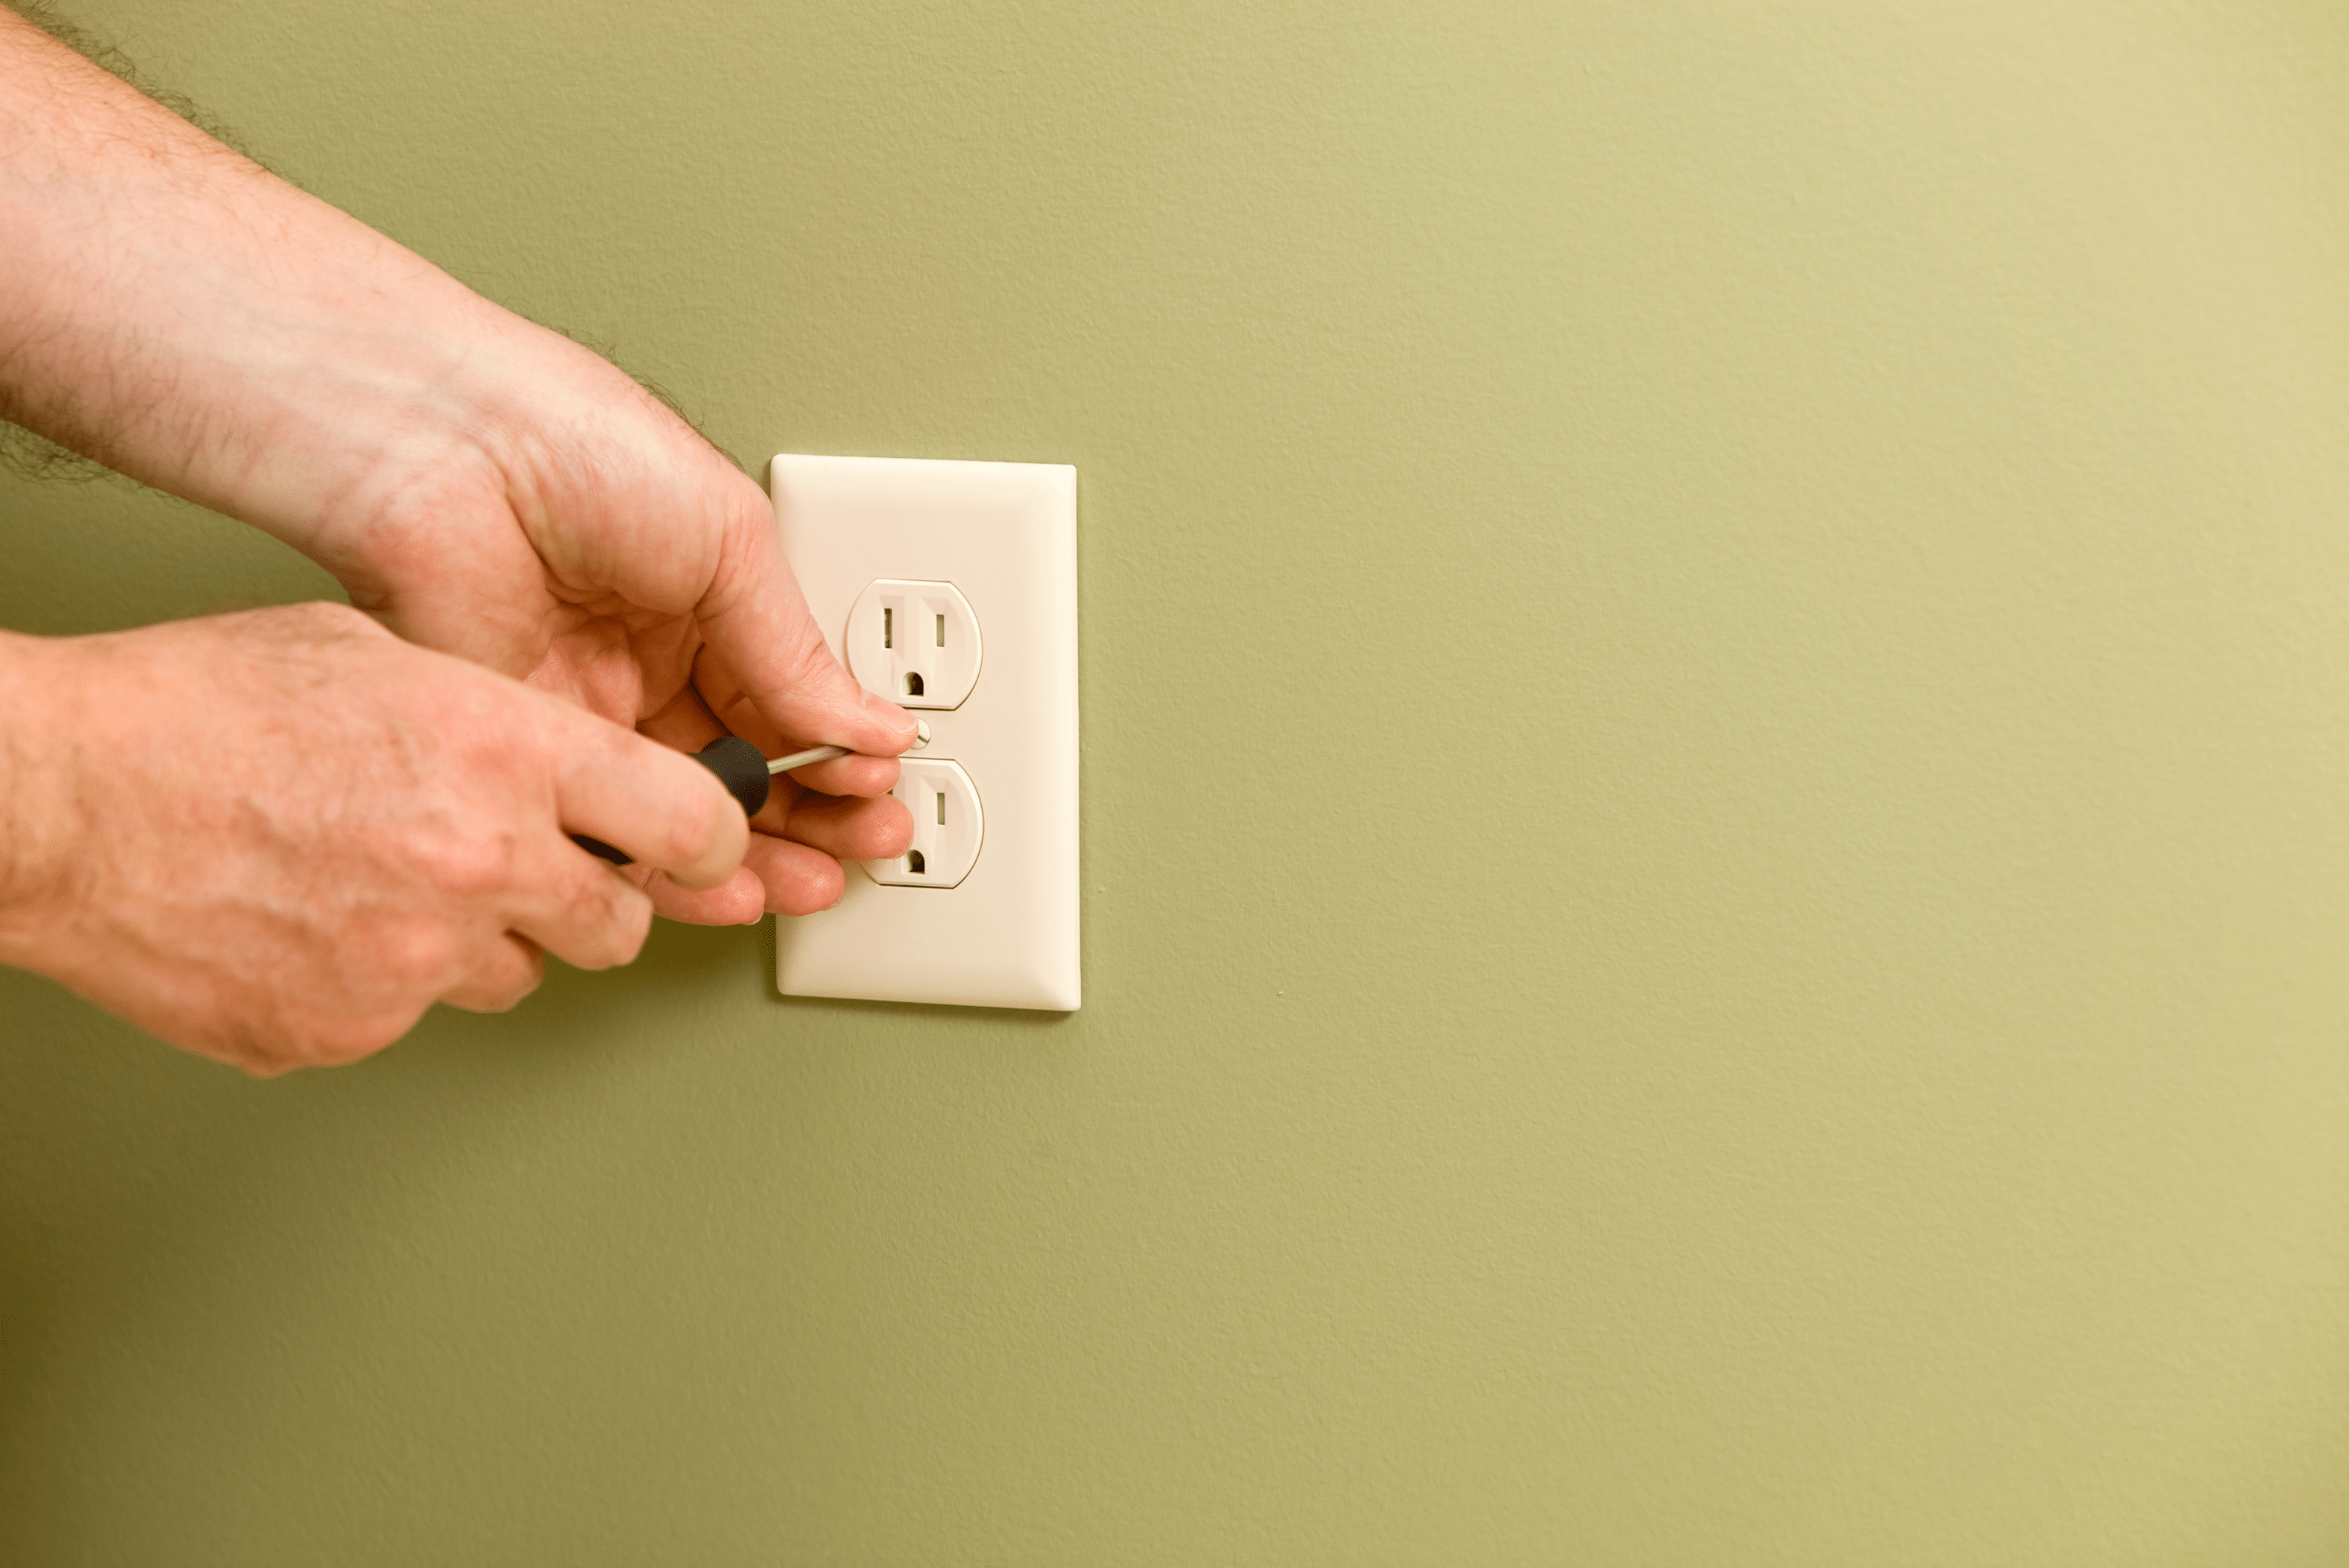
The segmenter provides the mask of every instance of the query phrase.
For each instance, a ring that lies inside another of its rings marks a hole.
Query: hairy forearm
[[[0,415],[144,481],[253,522],[334,565],[350,546],[330,534],[377,509],[366,491],[386,475],[413,475],[498,439],[501,400],[518,378],[517,361],[547,352],[536,332],[387,239],[258,167],[6,11],[0,9]]]
[[[839,856],[895,855],[910,828],[886,792],[915,728],[908,715],[862,691],[829,654],[789,575],[760,487],[678,417],[597,354],[485,301],[412,253],[275,177],[0,8],[0,414],[152,484],[269,529],[325,566],[380,628],[688,751],[727,728],[776,754],[811,741],[855,749],[807,787],[871,803],[847,812],[786,793],[767,811],[757,862],[721,884],[656,883],[662,907],[696,920],[739,921],[767,906],[802,914],[839,896]],[[93,784],[84,811],[116,810],[114,795]],[[104,780],[106,748],[92,744],[86,777]]]

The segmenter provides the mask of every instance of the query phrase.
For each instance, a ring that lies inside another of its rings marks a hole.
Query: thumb
[[[828,648],[782,553],[780,545],[763,515],[755,521],[738,521],[735,546],[699,608],[703,632],[756,707],[787,740],[841,746],[866,755],[896,757],[912,744],[918,732],[914,717],[896,704],[863,689]]]

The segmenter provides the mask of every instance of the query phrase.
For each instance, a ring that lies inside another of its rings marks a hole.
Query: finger
[[[636,727],[639,732],[690,755],[729,732],[729,728],[717,717],[694,685],[686,683],[662,708],[640,720]],[[748,737],[760,744],[760,736]]]
[[[802,786],[818,793],[831,795],[885,796],[897,784],[900,769],[897,758],[852,755],[827,760],[793,770],[788,776]]]
[[[718,888],[687,890],[665,876],[655,874],[646,885],[655,914],[685,923],[711,926],[756,924],[766,913],[765,888],[756,874],[747,864]]]
[[[801,747],[787,740],[751,697],[725,658],[707,642],[706,631],[704,643],[694,659],[691,680],[686,691],[692,703],[723,730],[749,740],[770,756],[783,755]]]
[[[750,833],[742,812],[713,773],[682,752],[575,709],[563,708],[555,742],[561,747],[556,780],[559,817],[565,829],[591,836],[690,887],[715,887],[726,882],[739,866]]]
[[[796,917],[830,907],[840,897],[844,886],[844,869],[838,861],[811,848],[761,834],[754,838],[744,865],[757,875],[764,889],[766,907],[780,914]]]
[[[652,901],[643,887],[565,840],[549,839],[518,880],[521,891],[508,922],[513,932],[582,970],[599,970],[630,962],[640,950],[651,923]]]
[[[838,799],[803,804],[790,814],[785,837],[842,861],[887,859],[904,853],[913,838],[913,823],[905,805],[892,796],[871,799]]]
[[[785,836],[790,813],[799,808],[799,804],[810,798],[810,793],[800,786],[788,775],[780,775],[774,778],[767,804],[750,818],[754,836],[761,833],[778,838]]]
[[[809,743],[836,744],[870,756],[896,756],[910,746],[916,735],[915,719],[894,703],[863,691],[829,651],[786,565],[765,508],[746,505],[733,517],[719,571],[696,612],[710,646],[740,684],[743,692],[782,736]]]
[[[491,1013],[507,1011],[538,988],[543,977],[543,954],[535,943],[510,932],[503,933],[473,971],[438,999],[451,1006],[472,1012]]]
[[[687,685],[659,711],[638,725],[639,732],[687,753],[698,753],[730,733],[716,717],[695,688]],[[754,829],[762,817],[774,814],[772,830],[780,832],[782,817],[773,810],[775,800],[796,793],[785,779],[770,777],[763,804],[751,814]],[[656,897],[656,911],[663,916],[700,924],[727,924],[734,921],[707,912],[720,908],[718,904],[691,906],[706,913],[682,914]],[[755,717],[754,710],[738,703],[739,712]],[[741,737],[759,748],[755,735]],[[677,892],[696,891],[678,886]],[[766,728],[762,719],[755,728]]]
[[[672,744],[685,745],[702,722],[712,727],[710,734],[730,732],[750,740],[771,758],[806,749],[799,740],[785,739],[749,697],[722,657],[706,649],[696,665],[696,686],[658,716],[663,727],[656,729],[651,720],[639,728]],[[788,795],[794,784],[826,794],[872,795],[885,794],[895,786],[898,771],[895,758],[853,754],[807,765],[777,779],[776,796]],[[695,717],[672,717],[688,699]],[[780,817],[771,829],[780,831]],[[707,742],[696,740],[692,749]]]

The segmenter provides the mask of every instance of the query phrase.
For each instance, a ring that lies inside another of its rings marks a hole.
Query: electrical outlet
[[[906,856],[852,868],[834,908],[777,922],[777,987],[785,995],[1073,1011],[1080,1003],[1074,470],[1058,465],[778,455],[772,463],[771,485],[780,539],[811,610],[841,660],[865,687],[925,713],[931,742],[903,760],[896,794],[915,818],[915,839]]]
[[[891,793],[907,806],[914,824],[914,836],[907,853],[893,861],[863,862],[863,869],[877,884],[941,889],[959,888],[976,862],[984,838],[983,806],[972,780],[957,762],[925,757],[903,759],[899,783]]]
[[[846,636],[849,666],[863,685],[912,709],[954,709],[968,697],[979,675],[982,649],[978,621],[966,599],[952,583],[884,579],[869,584],[852,607]]]

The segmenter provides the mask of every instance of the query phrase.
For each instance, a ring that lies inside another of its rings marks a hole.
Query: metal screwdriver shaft
[[[812,748],[766,762],[765,768],[770,775],[779,774],[802,766],[850,754],[847,749],[838,746],[827,745]]]
[[[767,762],[766,766],[769,775],[780,774],[799,767],[851,754],[846,748],[826,745],[812,748]],[[926,720],[917,719],[917,738],[910,749],[918,751],[927,748],[931,739],[931,732]]]

